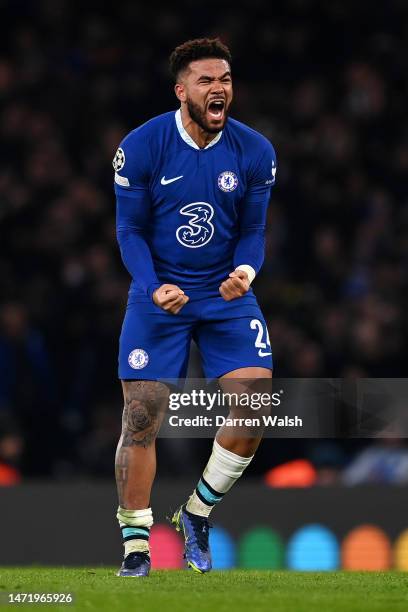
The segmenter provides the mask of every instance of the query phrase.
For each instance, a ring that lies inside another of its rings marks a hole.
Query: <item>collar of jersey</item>
[[[198,150],[200,148],[196,143],[191,137],[185,129],[182,123],[181,113],[181,109],[178,109],[175,114],[175,119],[178,131],[181,137],[187,144],[193,148]],[[204,150],[209,148],[215,145],[220,139],[222,135],[222,129],[210,142],[204,149]]]

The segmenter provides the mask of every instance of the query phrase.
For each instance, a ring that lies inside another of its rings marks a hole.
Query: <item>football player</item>
[[[206,377],[219,379],[223,388],[236,379],[270,379],[272,375],[272,356],[267,328],[251,285],[263,262],[265,222],[271,187],[275,183],[276,161],[273,146],[264,136],[228,115],[233,96],[230,50],[218,39],[196,39],[178,46],[169,57],[179,108],[154,118],[129,133],[120,144],[113,161],[117,211],[117,236],[123,261],[132,278],[127,307],[120,338],[119,371],[124,397],[122,432],[116,453],[116,475],[119,499],[117,515],[123,535],[125,554],[119,576],[147,576],[150,569],[149,534],[153,521],[150,498],[156,467],[155,440],[168,400],[168,388],[160,379],[185,377],[191,338],[198,344]],[[191,496],[174,514],[173,523],[185,536],[185,555],[189,566],[201,573],[211,570],[208,517],[213,507],[218,504],[250,463],[262,436],[232,436],[223,426],[217,434],[209,460]]]

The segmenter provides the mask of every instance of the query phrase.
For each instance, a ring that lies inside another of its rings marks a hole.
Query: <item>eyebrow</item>
[[[217,77],[212,77],[207,75],[201,75],[196,79],[199,80],[203,79],[207,80],[212,81],[217,79]],[[223,79],[227,76],[231,76],[231,72],[230,71],[226,71],[224,74],[219,77],[218,77],[221,81]]]

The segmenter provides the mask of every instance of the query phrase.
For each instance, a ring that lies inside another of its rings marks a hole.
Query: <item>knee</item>
[[[122,435],[123,437],[122,446],[128,446],[136,445],[141,446],[149,446],[154,440],[157,434],[165,407],[164,396],[160,393],[153,393],[154,389],[148,390],[144,387],[130,389],[128,393],[125,393],[125,402],[122,420]]]
[[[123,446],[148,446],[153,442],[156,436],[158,428],[158,421],[157,417],[144,402],[136,400],[131,400],[125,404],[123,412],[122,425]]]
[[[126,404],[124,408],[124,415],[123,424],[125,428],[130,431],[137,432],[143,431],[151,427],[155,419],[155,412],[146,402],[135,399],[131,399]]]

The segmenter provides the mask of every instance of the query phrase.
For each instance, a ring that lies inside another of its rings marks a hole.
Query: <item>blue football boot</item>
[[[185,551],[184,555],[188,566],[198,573],[204,573],[210,571],[212,567],[210,550],[209,545],[209,530],[211,525],[206,517],[202,517],[191,513],[186,510],[185,505],[182,505],[174,514],[171,520],[177,531],[183,531],[185,542]]]
[[[128,554],[124,560],[120,569],[117,574],[117,576],[128,577],[147,577],[149,574],[151,565],[150,558],[149,554],[145,552],[133,552]]]

